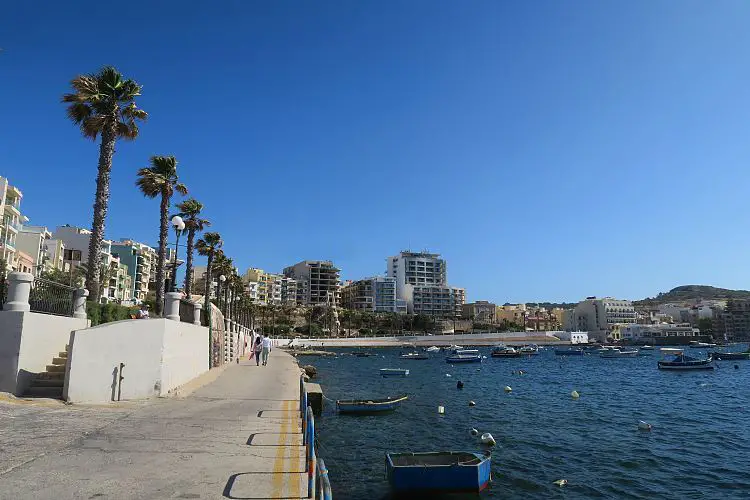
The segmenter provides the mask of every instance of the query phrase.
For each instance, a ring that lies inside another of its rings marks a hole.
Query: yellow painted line
[[[272,498],[281,498],[284,482],[284,475],[283,477],[284,466],[286,461],[284,457],[285,453],[286,435],[288,431],[288,419],[283,418],[277,445],[278,446],[274,463],[273,471],[271,495]],[[286,413],[289,407],[289,401],[285,401],[283,405],[283,409]]]

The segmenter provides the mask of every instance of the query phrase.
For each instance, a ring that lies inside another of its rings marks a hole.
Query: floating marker
[[[450,374],[446,374],[446,377],[452,377],[452,375]]]
[[[484,444],[490,446],[495,446],[496,442],[493,436],[489,433],[485,433],[481,435],[480,441]]]
[[[652,425],[644,421],[639,421],[638,426],[639,429],[645,431],[651,431],[652,429]]]
[[[571,393],[571,397],[574,399],[578,399],[580,396],[580,394],[575,390],[574,389]]]
[[[473,401],[469,401],[469,406],[474,406],[477,404]]]
[[[442,415],[443,414],[445,413],[445,409],[444,406],[438,406],[438,413]]]
[[[478,430],[476,428],[472,428],[470,431],[470,434],[473,436],[478,436],[479,434]]]
[[[464,383],[463,382],[459,380],[456,385],[457,387],[457,389],[463,389],[464,385]]]
[[[565,479],[560,479],[556,481],[555,480],[553,484],[554,484],[561,487],[566,485],[569,482]]]
[[[508,393],[512,392],[512,388],[509,386],[505,386],[504,389],[505,392]]]

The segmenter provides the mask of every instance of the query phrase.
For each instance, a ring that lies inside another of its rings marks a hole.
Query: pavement
[[[230,365],[202,387],[195,388],[185,397],[121,403],[104,406],[79,406],[44,400],[36,402],[0,400],[0,499],[203,499],[226,498],[239,499],[306,498],[307,486],[299,413],[299,368],[291,355],[274,348],[267,367],[256,367],[254,361]]]

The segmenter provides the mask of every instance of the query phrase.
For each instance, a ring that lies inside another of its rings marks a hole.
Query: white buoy
[[[450,374],[446,374],[446,377],[452,377],[452,375]]]
[[[509,386],[505,386],[504,389],[505,392],[508,393],[512,392],[512,388]]]
[[[554,484],[561,487],[566,485],[569,482],[565,479],[560,479],[556,481],[555,480],[553,484]]]
[[[639,429],[645,431],[650,431],[652,430],[652,426],[651,424],[641,420],[640,422],[639,420],[638,427]]]
[[[438,406],[438,413],[442,415],[443,414],[445,413],[445,409],[444,406]]]
[[[469,406],[474,406],[477,404],[472,400],[469,401]]]
[[[476,428],[472,428],[470,431],[471,435],[474,436],[478,436],[479,434],[478,430]]]
[[[493,436],[489,433],[485,433],[481,435],[480,441],[484,444],[490,446],[495,446],[496,442]]]
[[[571,393],[571,397],[574,399],[579,399],[580,395],[576,390],[573,390]]]

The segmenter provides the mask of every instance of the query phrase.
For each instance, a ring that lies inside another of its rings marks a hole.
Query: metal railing
[[[73,316],[74,298],[75,288],[40,278],[35,278],[32,285],[29,297],[30,311],[63,316]]]
[[[308,490],[307,497],[316,500],[332,500],[332,495],[328,472],[323,460],[317,457],[315,449],[315,422],[312,407],[308,406],[307,394],[305,390],[303,375],[300,378],[300,410],[303,427],[302,431],[306,454],[306,469],[308,476]]]

